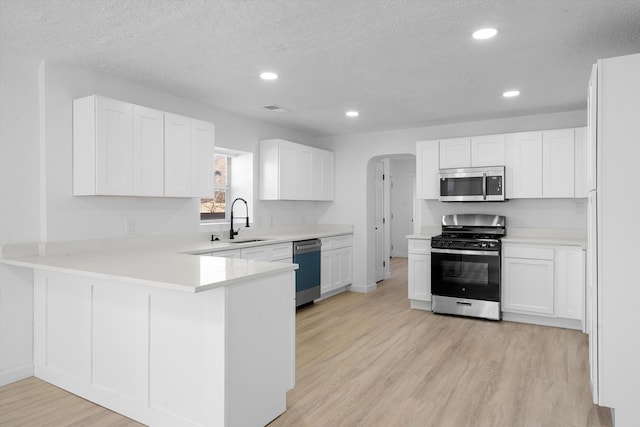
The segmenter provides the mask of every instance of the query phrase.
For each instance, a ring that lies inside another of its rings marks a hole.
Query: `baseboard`
[[[330,291],[324,294],[319,298],[313,301],[321,301],[348,290],[348,285]]]
[[[20,380],[34,376],[34,368],[33,364],[29,364],[18,368],[2,371],[0,373],[0,387]]]
[[[502,320],[523,323],[533,324],[545,326],[560,327],[560,328],[573,329],[582,331],[583,328],[580,320],[551,317],[539,316],[506,312],[502,312]]]
[[[368,285],[363,286],[357,285],[353,285],[353,284],[348,286],[348,290],[355,292],[366,293],[371,292],[377,289],[377,283],[373,283]]]
[[[410,300],[410,307],[413,309],[417,309],[422,310],[431,311],[431,301],[413,300],[414,299]]]

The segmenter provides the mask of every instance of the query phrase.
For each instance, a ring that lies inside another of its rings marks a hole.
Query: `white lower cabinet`
[[[250,426],[265,425],[286,410],[286,391],[294,387],[295,376],[295,276],[293,271],[268,275],[197,293],[186,292],[133,283],[55,272],[36,270],[33,275],[34,331],[34,372],[37,377],[77,395],[145,424],[162,427],[185,426]]]
[[[325,294],[332,290],[333,281],[332,274],[332,251],[326,250],[321,250],[321,294]]]
[[[431,268],[430,239],[409,239],[408,244],[408,296],[411,301],[422,301],[427,302],[431,301]]]
[[[208,255],[219,257],[229,257],[246,259],[251,260],[258,260],[272,262],[292,262],[293,250],[291,242],[250,247],[232,250],[218,251],[212,252]]]
[[[554,246],[515,244],[504,243],[503,250],[502,312],[511,313],[580,321],[580,325],[573,325],[578,329],[584,320],[584,299],[585,273],[584,252],[579,246]],[[547,321],[542,324],[552,324]]]
[[[241,258],[241,253],[240,249],[237,249],[233,250],[218,251],[207,253],[206,255],[217,257],[232,258]]]
[[[327,296],[331,293],[341,290],[352,283],[352,235],[341,235],[332,237],[322,238],[321,265],[321,296]]]
[[[585,253],[581,248],[573,247],[557,247],[555,251],[555,258],[556,264],[555,269],[556,291],[556,314],[560,317],[583,321],[584,317],[585,285]]]
[[[505,257],[503,262],[504,272],[503,301],[502,310],[506,312],[518,312],[530,314],[554,315],[554,264],[553,259],[509,258]]]
[[[331,262],[332,266],[332,289],[338,289],[352,283],[352,247],[347,247],[345,248],[339,248],[333,250]]]

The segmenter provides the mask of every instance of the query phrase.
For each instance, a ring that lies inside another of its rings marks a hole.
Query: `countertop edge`
[[[240,237],[263,239],[262,241],[237,243],[198,241],[178,241],[157,246],[110,248],[103,251],[87,251],[75,250],[68,253],[61,251],[41,256],[37,255],[39,244],[14,245],[18,251],[0,251],[0,264],[70,274],[104,280],[112,280],[120,282],[190,293],[198,293],[213,289],[235,284],[240,282],[283,272],[296,270],[298,266],[293,263],[275,263],[267,261],[236,259],[240,262],[253,263],[253,271],[229,277],[225,272],[219,275],[223,277],[218,281],[214,276],[211,283],[198,284],[191,279],[181,280],[175,276],[164,281],[150,275],[146,278],[137,272],[128,275],[126,269],[113,268],[113,255],[130,256],[134,261],[137,255],[143,263],[151,263],[156,257],[159,263],[168,256],[170,261],[182,265],[178,257],[208,258],[223,259],[214,255],[214,252],[272,245],[316,238],[323,238],[354,234],[345,230],[323,230],[321,231],[304,231],[284,233],[280,236],[269,235],[266,233]],[[89,259],[91,265],[86,268],[76,265],[82,258]],[[95,266],[99,257],[106,257],[104,270]],[[186,263],[186,268],[190,265]]]
[[[104,273],[68,267],[58,266],[25,260],[0,258],[0,264],[8,265],[67,274],[71,274],[103,280],[109,280],[182,292],[189,293],[198,293],[239,283],[249,280],[290,271],[294,271],[298,268],[297,264],[291,263],[274,263],[267,261],[245,260],[248,263],[256,263],[268,265],[274,267],[274,264],[280,264],[274,268],[271,268],[267,271],[262,271],[251,273],[245,275],[222,280],[198,286],[194,286],[169,282],[165,282],[109,273]]]

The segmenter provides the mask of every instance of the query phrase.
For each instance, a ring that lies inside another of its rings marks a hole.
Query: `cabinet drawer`
[[[550,247],[522,246],[517,246],[505,245],[504,247],[503,256],[506,258],[518,258],[535,259],[554,260],[554,249]]]
[[[214,251],[206,253],[206,255],[217,257],[238,258],[240,258],[240,250],[236,249],[237,250],[232,250]]]
[[[335,236],[331,239],[333,240],[332,245],[332,249],[334,249],[348,247],[352,246],[352,235],[348,234],[350,235],[345,235]]]
[[[279,244],[268,246],[271,250],[271,260],[279,260],[289,258],[287,259],[292,259],[293,252],[291,243],[282,243],[284,244]]]
[[[241,258],[245,259],[254,260],[264,260],[269,261],[269,250],[263,246],[260,247],[257,247],[241,249]]]
[[[408,252],[416,254],[430,254],[431,239],[408,239]]]

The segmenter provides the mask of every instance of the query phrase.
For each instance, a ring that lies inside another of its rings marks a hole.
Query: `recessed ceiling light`
[[[488,39],[493,37],[497,34],[497,30],[493,28],[484,28],[479,30],[478,30],[473,33],[472,36],[474,39],[481,40]]]
[[[520,95],[520,91],[516,90],[510,90],[503,93],[503,97],[509,98],[511,97],[515,97]]]
[[[347,111],[346,114],[346,116],[351,117],[357,117],[359,116],[359,112],[357,111]]]
[[[274,80],[278,79],[278,74],[277,74],[273,72],[264,72],[260,74],[260,77],[264,80]]]

